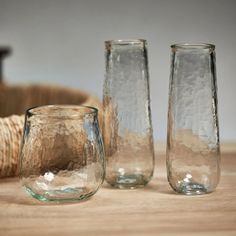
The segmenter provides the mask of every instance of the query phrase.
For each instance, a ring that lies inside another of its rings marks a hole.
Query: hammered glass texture
[[[219,136],[219,132],[217,112],[217,93],[215,63],[215,50],[214,45],[202,44],[198,45],[172,45],[172,54],[169,96],[168,125],[167,150],[167,164],[168,180],[172,188],[179,193],[190,194],[200,194],[210,192],[214,190],[219,182],[220,174],[220,159]]]
[[[104,111],[104,125],[103,130],[106,159],[106,181],[113,186],[121,188],[133,188],[143,186],[149,182],[153,174],[154,162],[154,155],[152,131],[149,91],[149,81],[147,55],[146,40],[115,40],[106,42],[106,73],[104,85],[103,99]]]
[[[28,192],[34,197],[43,201],[74,201],[86,199],[95,193],[103,182],[105,174],[103,146],[98,124],[97,115],[97,110],[89,107],[54,105],[56,106],[44,106],[31,109],[27,111],[26,116],[23,141],[20,160],[21,160],[21,165],[20,173],[22,182]]]

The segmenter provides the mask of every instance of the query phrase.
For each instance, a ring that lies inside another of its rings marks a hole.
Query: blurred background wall
[[[104,75],[104,40],[111,39],[143,38],[148,40],[151,95],[152,116],[155,140],[165,142],[166,136],[168,91],[170,60],[170,44],[178,42],[208,42],[216,45],[220,128],[221,141],[236,141],[236,45],[236,0],[230,0],[121,0],[19,0],[0,0],[0,45],[9,45],[13,47],[13,54],[10,58],[5,60],[4,73],[8,83],[40,83],[65,85],[69,87],[80,88],[95,94],[102,99],[102,91]]]

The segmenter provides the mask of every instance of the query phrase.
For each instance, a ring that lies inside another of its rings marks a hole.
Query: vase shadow
[[[0,182],[0,202],[9,204],[30,205],[38,205],[47,206],[52,205],[50,206],[56,205],[54,206],[63,205],[76,204],[78,203],[85,202],[91,198],[92,196],[90,198],[78,201],[68,201],[63,202],[53,201],[42,201],[38,200],[33,197],[22,187],[19,179],[17,178],[7,178],[5,179],[1,179]]]
[[[109,190],[114,190],[119,191],[128,190],[132,192],[134,190],[139,191],[151,192],[155,192],[161,194],[176,195],[176,193],[171,188],[166,178],[162,176],[161,177],[157,176],[158,177],[155,177],[145,186],[139,188],[127,189],[123,189],[117,188],[112,186],[106,182],[104,182],[103,186],[102,184],[102,188]]]

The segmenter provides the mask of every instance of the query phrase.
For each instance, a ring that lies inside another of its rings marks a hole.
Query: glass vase
[[[149,90],[149,80],[148,67],[147,48],[145,40],[114,40],[105,42],[106,52],[106,71],[103,95],[104,117],[103,130],[106,161],[106,181],[112,186],[120,188],[134,188],[146,185],[150,180],[153,174],[154,164],[154,154],[152,130]]]
[[[177,44],[171,46],[172,53],[171,58],[171,66],[169,96],[168,123],[167,148],[167,171],[169,184],[176,192],[191,195],[212,192],[216,187],[219,181],[220,175],[220,158],[219,131],[217,111],[217,91],[215,61],[215,46],[210,44],[198,44],[194,45],[188,44]]]
[[[26,112],[26,117],[24,129],[23,141],[20,158],[20,175],[22,184],[30,194],[37,199],[43,201],[78,201],[87,199],[95,193],[101,185],[105,176],[104,153],[102,141],[98,124],[97,109],[90,107],[62,105],[53,105],[49,106],[43,106],[30,109]]]

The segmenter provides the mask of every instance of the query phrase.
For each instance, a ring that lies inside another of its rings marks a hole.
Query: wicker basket
[[[63,104],[86,105],[97,107],[101,111],[102,106],[97,98],[79,90],[72,89],[61,87],[36,85],[26,86],[11,86],[0,84],[0,177],[6,177],[17,176],[18,174],[19,153],[21,140],[23,130],[24,116],[25,110],[31,107],[49,104]],[[102,115],[99,111],[99,121],[102,125]]]

